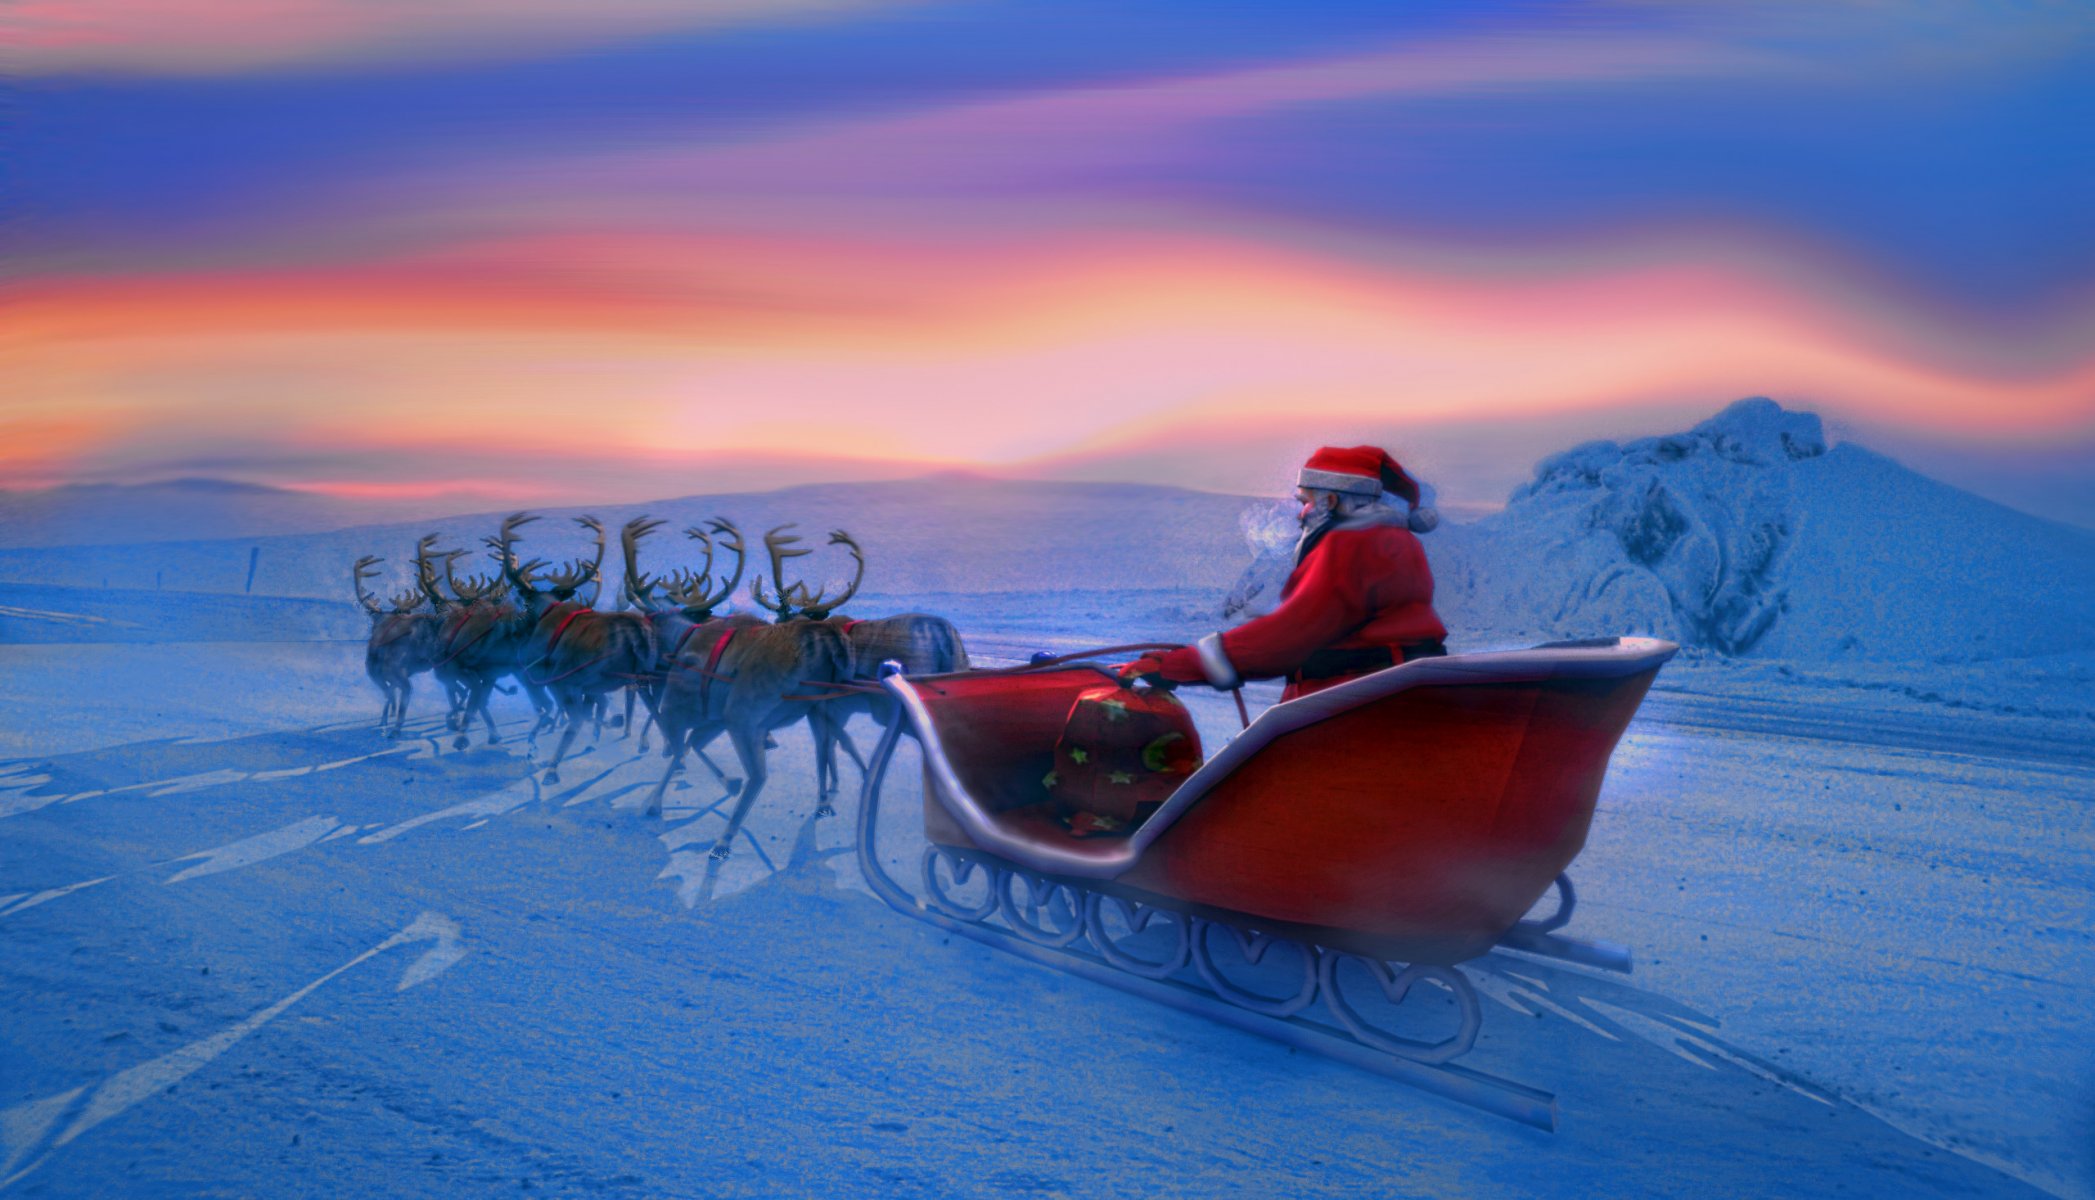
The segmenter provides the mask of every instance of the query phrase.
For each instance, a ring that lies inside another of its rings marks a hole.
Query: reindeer
[[[850,675],[849,648],[834,630],[810,624],[775,626],[749,615],[714,617],[711,610],[735,590],[746,558],[740,532],[721,519],[685,533],[706,548],[706,563],[698,572],[677,571],[667,580],[652,579],[637,569],[637,542],[662,524],[642,517],[626,526],[621,539],[627,554],[626,592],[654,613],[658,648],[665,661],[656,711],[669,761],[646,806],[647,815],[660,814],[662,797],[688,750],[702,750],[715,737],[727,733],[746,777],[726,829],[711,851],[712,859],[723,860],[768,779],[769,733],[806,719],[814,733],[819,774],[833,775],[834,745],[840,734],[826,712],[830,690]],[[712,584],[714,535],[738,557],[735,571]],[[670,605],[654,601],[658,586],[670,598]],[[830,798],[825,786],[820,798],[825,808]]]
[[[624,569],[621,597],[648,616],[655,640],[658,663],[673,662],[706,622],[714,621],[714,611],[739,585],[747,559],[740,531],[724,519],[714,518],[705,528],[687,527],[686,536],[703,546],[704,563],[695,573],[681,567],[665,577],[648,576],[638,568],[638,543],[665,523],[642,515],[629,522],[620,530]],[[732,574],[721,573],[717,589],[712,584],[716,547],[732,551],[736,560]],[[658,702],[667,675],[659,670],[641,684]],[[722,620],[736,625],[763,624],[760,619],[748,614],[733,614]],[[647,752],[647,729],[656,723],[652,716],[642,732],[639,751]],[[700,756],[718,776],[719,770],[702,752]]]
[[[475,712],[485,721],[490,745],[501,741],[488,704],[501,677],[515,674],[532,702],[538,718],[529,736],[533,739],[552,723],[551,700],[519,668],[519,659],[532,628],[522,606],[504,602],[516,530],[538,518],[517,512],[504,519],[497,535],[485,540],[500,568],[492,575],[459,578],[452,566],[456,558],[446,558],[444,576],[459,603],[445,618],[441,629],[439,670],[452,670],[465,688],[466,698],[455,712],[454,728],[459,731],[452,745],[462,751],[469,743],[468,729]]]
[[[958,630],[950,621],[927,613],[908,613],[884,618],[854,619],[836,613],[858,590],[867,566],[862,547],[843,530],[832,530],[827,544],[845,546],[857,565],[853,577],[837,599],[828,600],[828,585],[811,594],[804,581],[787,584],[782,573],[784,559],[811,554],[809,549],[792,549],[798,536],[780,537],[772,548],[773,576],[778,588],[775,598],[765,598],[760,581],[752,593],[757,602],[774,612],[781,623],[803,620],[831,625],[844,634],[852,650],[855,682],[877,681],[880,663],[898,661],[908,675],[939,674],[969,669],[969,659]],[[831,712],[840,729],[852,714],[866,713],[884,728],[899,720],[898,705],[883,691],[862,688],[839,692]],[[769,547],[775,535],[792,527],[788,524],[766,536]]]
[[[367,593],[364,586],[383,559],[366,554],[355,561],[352,568],[353,586],[358,599],[373,621],[366,653],[366,672],[385,697],[379,727],[386,736],[400,737],[412,690],[412,676],[432,668],[436,660],[436,628],[431,614],[415,612],[424,599],[418,590],[406,592],[392,598],[386,606]]]
[[[654,639],[648,618],[636,613],[594,611],[593,605],[602,592],[601,567],[606,547],[603,525],[596,518],[584,515],[575,522],[595,534],[596,556],[592,563],[576,562],[544,579],[551,586],[540,587],[536,572],[546,565],[538,559],[518,566],[505,544],[501,569],[523,601],[524,621],[531,627],[519,663],[520,678],[548,691],[568,720],[544,779],[558,783],[558,770],[584,719],[594,714],[601,697],[652,673],[657,665]],[[575,592],[592,581],[595,585],[589,602],[575,600]],[[654,697],[643,694],[652,715]]]
[[[746,776],[727,826],[710,851],[711,859],[726,860],[735,837],[768,779],[767,734],[805,720],[816,729],[818,763],[827,753],[836,729],[824,710],[831,704],[827,686],[850,677],[850,651],[840,633],[825,625],[804,624],[799,628],[715,619],[700,625],[692,642],[713,645],[689,645],[668,667],[656,716],[666,739],[667,769],[651,794],[646,812],[658,816],[663,794],[688,749],[701,749],[717,735],[726,732]]]
[[[417,590],[430,607],[430,616],[436,619],[440,628],[444,618],[465,607],[459,599],[445,595],[439,584],[433,557],[442,557],[447,574],[453,564],[469,552],[462,550],[438,551],[434,548],[441,535],[430,532],[418,540],[414,557]],[[446,691],[450,704],[447,725],[454,728],[459,724],[461,712],[470,692],[467,682],[454,665],[439,660],[431,666]]]

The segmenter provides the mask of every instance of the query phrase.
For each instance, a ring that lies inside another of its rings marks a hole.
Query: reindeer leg
[[[518,678],[533,706],[536,720],[528,738],[529,743],[535,747],[538,735],[556,724],[557,712],[544,688],[534,683],[520,671]]]
[[[470,730],[472,718],[476,711],[486,714],[486,696],[489,682],[482,677],[472,681],[471,688],[459,717],[456,734],[452,743],[454,750],[462,751],[468,748],[470,741]],[[490,742],[495,739],[490,717]]]
[[[651,691],[640,685],[627,690],[627,730],[629,736],[632,730],[632,707],[636,697],[644,707],[648,720],[641,725],[636,757],[644,756],[648,749],[648,730],[658,724],[657,700]]]
[[[829,794],[817,808],[815,815],[819,817],[833,816],[836,812],[829,798],[841,790],[840,771],[835,762],[835,747],[840,744],[857,767],[863,780],[867,772],[867,765],[847,732],[844,719],[837,716],[833,708],[826,704],[817,706],[812,716],[819,715],[828,733],[830,747],[825,751],[831,782]]]
[[[497,677],[490,675],[479,684],[476,690],[476,707],[488,731],[488,745],[498,744],[501,739],[491,711],[492,696],[498,688]],[[470,715],[466,722],[470,726]]]
[[[665,746],[667,761],[663,775],[651,792],[644,810],[644,816],[657,817],[661,815],[663,798],[671,779],[682,767],[684,735],[683,730],[672,733],[665,732]]]
[[[387,737],[397,738],[399,734],[399,721],[405,701],[405,685],[396,675],[388,679],[389,702],[388,707],[389,726],[384,732]]]
[[[829,726],[834,743],[841,745],[857,767],[862,781],[867,773],[867,765],[845,728],[843,723],[824,712],[825,723]],[[832,748],[830,766],[832,782],[832,795],[841,788],[836,779],[839,770],[835,764]],[[815,815],[819,817],[834,816],[835,810],[831,803],[825,802],[817,808]]]
[[[464,703],[469,694],[455,668],[439,665],[433,671],[448,701],[448,708],[444,724],[445,728],[454,730],[459,729],[464,710]]]
[[[399,700],[395,709],[392,736],[398,738],[404,735],[404,722],[412,695],[413,685],[411,676],[404,675],[398,680]]]
[[[724,832],[716,842],[709,855],[713,860],[724,860],[730,856],[733,839],[739,832],[757,796],[761,791],[768,777],[763,730],[739,727],[729,731],[738,756],[748,776]]]
[[[742,787],[744,781],[739,778],[728,776],[706,752],[705,748],[721,733],[725,731],[723,726],[714,725],[705,730],[703,738],[693,733],[689,746],[713,774],[724,789],[723,799],[733,795]]]
[[[817,706],[809,706],[808,723],[815,745],[815,763],[817,779],[817,805],[815,811],[816,816],[833,815],[832,796],[836,787],[835,734],[833,725]]]
[[[582,722],[587,716],[586,707],[589,701],[586,695],[576,695],[572,699],[562,698],[561,708],[568,718],[568,722],[557,745],[551,762],[544,777],[546,783],[559,783],[558,767],[580,730]]]

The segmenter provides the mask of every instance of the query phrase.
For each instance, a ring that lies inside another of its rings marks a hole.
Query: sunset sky
[[[212,476],[373,498],[457,495],[460,504],[613,500],[952,468],[1273,493],[1316,443],[1377,439],[1417,465],[1457,510],[1498,504],[1539,455],[1582,439],[1678,429],[1745,395],[1769,395],[1938,476],[2034,511],[2095,525],[2095,7],[2076,3],[1345,4],[903,3],[880,0],[449,0],[28,0],[0,10],[9,63],[0,488]]]

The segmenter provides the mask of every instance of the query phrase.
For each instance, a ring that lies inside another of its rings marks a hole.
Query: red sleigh
[[[1451,1064],[1474,1043],[1481,1018],[1473,985],[1454,965],[1501,947],[1627,972],[1627,950],[1558,934],[1575,903],[1566,870],[1583,846],[1611,753],[1674,644],[1650,639],[1611,639],[1417,660],[1270,708],[1194,773],[1129,838],[1076,839],[1057,820],[1041,784],[1074,695],[1102,682],[1095,664],[1013,673],[985,671],[883,680],[905,715],[886,734],[870,766],[860,817],[860,864],[871,886],[899,911],[1053,966],[1306,1048],[1541,1126],[1554,1127],[1554,1101],[1547,1094]],[[916,889],[906,889],[884,870],[876,844],[881,786],[904,727],[922,744],[926,848]],[[1380,1018],[1424,981],[1452,1000],[1455,1031],[1432,1041],[1390,1031]],[[1549,919],[1523,919],[1554,884],[1560,897]],[[1351,997],[1373,994],[1381,991],[1370,1015]]]

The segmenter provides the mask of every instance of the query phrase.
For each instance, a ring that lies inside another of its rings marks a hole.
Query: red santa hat
[[[1413,532],[1427,532],[1437,525],[1437,514],[1431,507],[1421,508],[1421,486],[1386,451],[1374,446],[1322,447],[1312,454],[1302,469],[1298,479],[1298,486],[1372,498],[1388,492],[1402,498],[1409,507],[1408,523]]]

